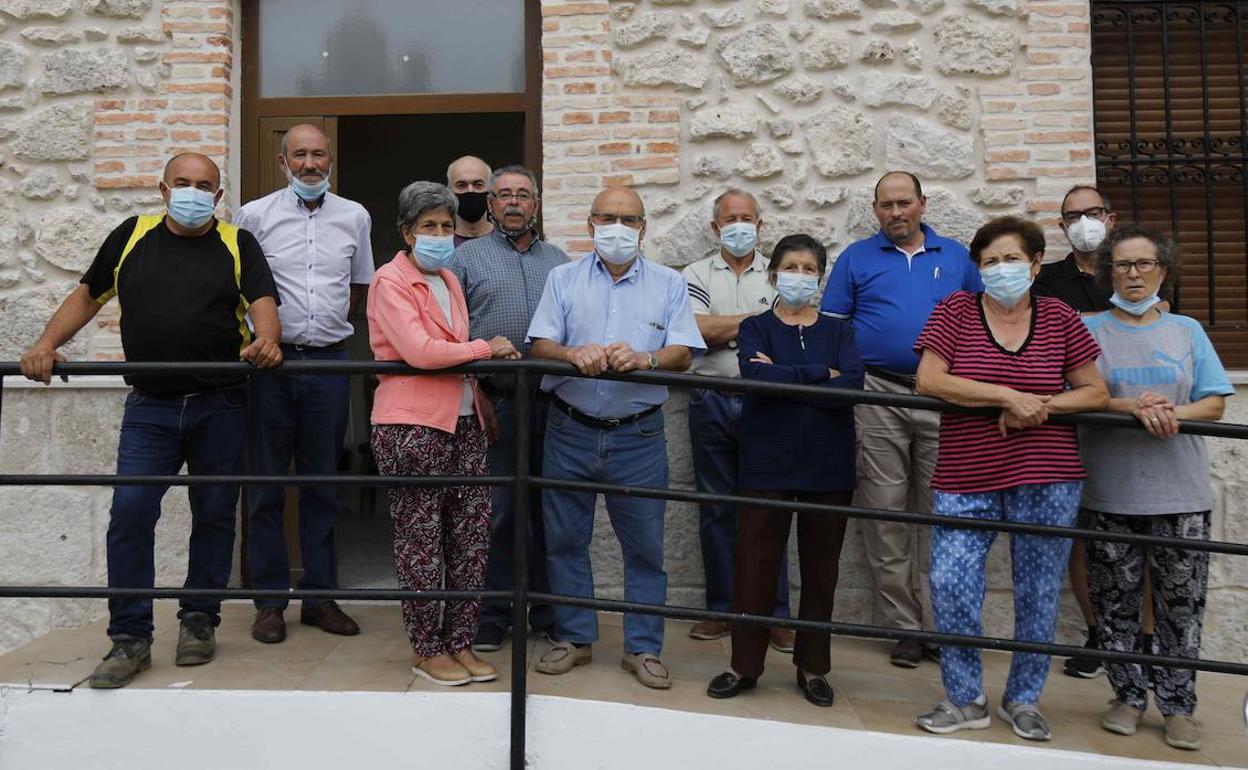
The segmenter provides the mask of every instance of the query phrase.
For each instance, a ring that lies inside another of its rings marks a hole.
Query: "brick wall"
[[[679,182],[680,97],[674,94],[622,93],[612,77],[612,49],[610,39],[611,6],[605,2],[574,2],[563,0],[542,0],[544,222],[547,236],[575,255],[592,249],[585,224],[594,195],[605,186],[624,185],[638,188],[645,198],[647,188],[676,186]]]
[[[122,98],[106,97],[94,100],[94,182],[97,190],[139,189],[150,190],[156,187],[166,159],[181,152],[198,152],[213,158],[225,173],[229,166],[230,77],[234,62],[233,41],[235,17],[232,0],[200,0],[164,3],[160,8],[160,26],[136,38],[135,59],[158,61],[158,77],[138,80],[143,92]]]

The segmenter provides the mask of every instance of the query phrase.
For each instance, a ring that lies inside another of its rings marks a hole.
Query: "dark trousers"
[[[766,616],[771,610],[775,586],[792,520],[792,512],[744,507],[739,511],[736,542],[733,611]],[[798,513],[797,538],[801,579],[799,619],[826,622],[831,620],[839,571],[839,559],[847,524],[845,516],[823,513]],[[746,678],[762,675],[769,634],[768,628],[760,625],[732,624],[732,669]],[[793,657],[795,665],[809,674],[824,675],[830,670],[830,637],[829,633],[798,630]],[[832,505],[850,505],[852,498],[851,492],[750,492],[742,493],[751,496]]]
[[[118,447],[117,475],[176,475],[185,462],[189,475],[222,475],[242,473],[245,392],[242,385],[183,396],[157,396],[133,390],[126,399]],[[167,486],[116,486],[114,491],[106,542],[109,587],[152,588],[155,580],[155,528],[161,514],[161,502]],[[238,489],[236,485],[190,486],[188,493],[192,519],[187,577],[184,585],[188,588],[225,588],[231,575]],[[154,629],[151,599],[109,599],[110,623],[107,631],[110,637],[151,638]],[[220,600],[182,599],[179,618],[190,612],[208,613],[215,624],[219,622]]]
[[[345,375],[284,375],[260,372],[251,378],[252,420],[250,440],[252,468],[257,475],[286,475],[293,459],[296,474],[303,475],[331,475],[336,472],[345,434],[349,405],[349,378]],[[249,487],[248,567],[251,587],[259,589],[287,589],[290,583],[290,566],[284,531],[285,488],[275,486]],[[335,542],[335,530],[339,509],[338,489],[325,486],[306,486],[299,489],[299,536],[303,570],[298,588],[328,589],[337,588]],[[347,360],[345,350],[315,350],[282,344],[284,360]],[[287,600],[256,600],[256,607],[287,608]]]
[[[742,395],[695,388],[690,394],[688,418],[696,487],[701,492],[726,495],[734,494],[737,488],[738,462],[737,430],[741,411]],[[716,611],[727,611],[732,607],[733,555],[737,531],[737,515],[734,506],[718,504],[701,504],[699,520],[701,551],[704,564],[707,608]],[[773,606],[764,613],[784,618],[790,617],[787,549],[784,550]]]
[[[1196,659],[1199,655],[1209,569],[1209,553],[1159,546],[1091,540],[1087,552],[1090,594],[1098,624],[1101,649],[1128,652],[1140,651]],[[1162,715],[1192,715],[1196,706],[1196,672],[1192,670],[1106,661],[1108,678],[1117,698],[1138,710],[1147,708],[1149,686]],[[1119,515],[1096,512],[1094,522],[1095,529],[1113,533],[1132,533],[1199,540],[1210,539],[1210,511],[1161,515]],[[1150,572],[1155,620],[1154,650],[1139,650],[1141,593],[1144,570]]]
[[[509,486],[491,487],[491,533],[486,575],[486,590],[512,590],[514,582],[515,505],[513,489]],[[515,472],[517,427],[515,419],[515,394],[510,392],[491,392],[491,398],[500,429],[499,440],[488,449],[488,471],[490,475],[510,475]],[[527,537],[529,589],[536,592],[549,592],[541,489],[531,486]],[[535,475],[541,475],[548,398],[534,391],[530,401],[530,430],[529,471]],[[504,630],[511,627],[511,602],[496,601],[483,604],[481,615],[481,625],[493,625]],[[552,609],[547,605],[534,604],[529,609],[529,625],[535,631],[547,630],[554,622]]]

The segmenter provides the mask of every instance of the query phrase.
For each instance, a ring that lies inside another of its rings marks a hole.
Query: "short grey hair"
[[[713,209],[712,214],[713,220],[718,220],[721,204],[723,200],[729,197],[743,197],[749,199],[753,204],[758,213],[760,208],[757,198],[751,193],[743,189],[734,187],[726,190],[716,197],[713,202]]]
[[[425,181],[416,181],[408,185],[400,192],[397,223],[400,230],[416,221],[426,211],[443,208],[448,208],[453,217],[457,211],[457,200],[453,193],[444,185],[438,183]]]
[[[531,182],[536,197],[540,197],[540,190],[537,178],[533,171],[521,165],[515,164],[509,164],[491,172],[488,182],[488,185],[491,192],[494,190],[497,179],[505,175],[520,175],[526,177]]]

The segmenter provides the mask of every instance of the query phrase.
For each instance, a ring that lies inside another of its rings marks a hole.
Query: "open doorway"
[[[397,202],[399,190],[416,179],[445,183],[448,164],[465,153],[480,156],[493,168],[522,161],[524,142],[524,113],[482,113],[443,115],[347,116],[337,118],[336,176],[338,194],[363,204],[373,218],[372,245],[377,267],[391,260],[403,244],[397,228]],[[392,555],[392,532],[385,490],[354,490],[343,494],[343,511],[338,529],[339,584],[346,588],[389,587],[395,583]],[[351,395],[351,429],[347,442],[353,466],[363,473],[369,471],[367,449],[372,383],[364,378],[353,379]],[[347,345],[352,359],[371,359],[363,302],[353,322],[356,332]]]

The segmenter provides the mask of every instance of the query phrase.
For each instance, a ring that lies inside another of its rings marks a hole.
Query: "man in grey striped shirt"
[[[494,231],[458,246],[452,268],[462,287],[469,311],[470,335],[505,336],[527,358],[531,349],[524,339],[551,269],[568,261],[566,253],[541,238],[535,226],[541,200],[535,174],[516,165],[501,168],[490,175],[487,214],[494,225]],[[486,580],[486,590],[511,590],[513,585],[513,554],[515,526],[512,490],[508,487],[494,487],[492,494],[492,528]],[[489,473],[495,476],[514,473],[516,427],[514,413],[514,378],[494,376],[482,381],[482,389],[494,407],[496,420],[489,452]],[[548,592],[540,491],[535,489],[530,500],[531,550],[529,564],[530,588],[535,591]],[[510,605],[501,602],[484,604],[473,650],[487,652],[499,649],[510,626]],[[530,471],[540,475],[546,408],[534,383],[532,393]],[[553,621],[550,607],[537,605],[530,609],[529,626],[540,635],[546,633]]]

